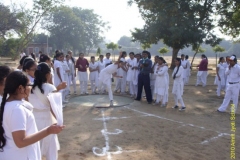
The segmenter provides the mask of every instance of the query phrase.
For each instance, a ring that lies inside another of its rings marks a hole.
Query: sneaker
[[[166,104],[161,104],[161,107],[166,107]]]
[[[179,107],[176,105],[173,107],[171,108],[177,109]]]
[[[110,107],[113,107],[113,101],[111,99],[110,103]]]
[[[160,104],[155,102],[151,105],[158,105]]]
[[[180,111],[184,111],[186,108],[187,107],[182,107],[178,110]]]

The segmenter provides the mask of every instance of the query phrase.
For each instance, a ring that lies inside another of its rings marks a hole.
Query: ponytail
[[[42,94],[44,94],[44,90],[42,88],[42,84],[47,82],[47,80],[46,75],[51,72],[51,70],[47,63],[43,62],[44,63],[40,63],[37,67],[37,69],[34,74],[35,77],[33,86],[31,92],[32,94],[34,89],[37,86],[40,90]]]
[[[176,58],[176,59],[179,63],[177,70],[173,77],[173,79],[175,79],[181,65],[181,59],[180,58]]]
[[[5,133],[3,126],[3,117],[4,109],[7,97],[7,95],[8,93],[4,91],[4,92],[1,105],[0,112],[0,149],[1,153],[3,151],[3,147],[6,145],[6,138],[4,136],[4,131]]]

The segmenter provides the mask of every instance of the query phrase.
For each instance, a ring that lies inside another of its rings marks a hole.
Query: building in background
[[[43,54],[45,54],[49,55],[52,51],[52,47],[47,45],[47,43],[29,43],[25,50],[25,52],[28,56],[29,55],[32,53],[36,53],[34,54],[38,57],[39,50],[40,52],[41,50]]]

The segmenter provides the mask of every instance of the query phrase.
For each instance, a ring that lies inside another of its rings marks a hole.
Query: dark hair
[[[103,55],[99,55],[99,57],[105,57]]]
[[[125,55],[126,56],[127,55],[126,51],[123,51],[121,57],[121,58]]]
[[[70,56],[69,54],[66,54],[65,58],[66,56],[66,58]]]
[[[4,134],[5,130],[4,132],[3,123],[2,125],[3,119],[4,109],[8,94],[10,95],[15,94],[16,91],[21,84],[24,87],[26,87],[28,83],[28,78],[23,72],[15,71],[11,73],[7,77],[5,86],[0,111],[0,151],[3,151],[3,149],[6,144],[6,137],[5,139]]]
[[[0,84],[2,84],[5,77],[6,78],[8,76],[11,71],[11,69],[7,66],[0,66]]]
[[[181,53],[181,57],[186,55],[182,54]]]
[[[94,58],[95,60],[95,56],[91,56],[91,60],[92,59]]]
[[[48,55],[44,54],[43,54],[40,56],[39,63],[45,62],[49,60],[50,62],[51,59]]]
[[[108,55],[112,55],[110,53],[106,53],[106,57]]]
[[[57,50],[56,49],[55,54],[60,53],[60,52],[61,51]]]
[[[181,65],[181,58],[176,58],[176,59],[179,63],[177,70],[173,77],[173,79],[175,79]]]
[[[25,63],[22,70],[24,71],[29,70],[32,66],[36,64],[35,61],[27,61],[29,62]]]
[[[151,53],[145,50],[143,51],[142,52],[142,53],[146,53],[148,55],[148,59],[151,59]]]
[[[185,59],[188,59],[190,57],[187,55],[186,54]]]
[[[162,57],[158,57],[159,60],[163,61],[163,63],[166,63],[165,59]]]
[[[35,62],[36,58],[34,53],[29,54],[31,55],[31,56],[34,60]]]
[[[235,54],[231,55],[235,57],[233,61],[236,63],[237,63],[237,58]]]
[[[56,59],[65,54],[61,53],[63,52],[59,53],[56,54]]]
[[[23,65],[24,60],[29,56],[23,56],[20,60],[19,62],[22,67]]]
[[[130,52],[129,55],[135,55],[134,52]]]
[[[202,54],[201,57],[206,58],[208,61],[208,59],[205,54]]]
[[[220,57],[219,60],[218,64],[219,63],[220,63],[224,58],[225,57]]]
[[[79,57],[81,55],[84,55],[84,53],[79,53]]]
[[[39,53],[42,53],[42,51],[39,51]]]
[[[27,62],[32,61],[34,61],[34,59],[30,57],[28,57],[24,59],[22,66],[24,66]]]
[[[43,95],[44,91],[42,88],[42,84],[47,82],[46,75],[49,73],[51,73],[51,70],[48,64],[44,62],[42,63],[40,63],[37,67],[37,69],[34,74],[35,77],[33,85],[31,92],[32,93],[33,93],[33,89],[37,86],[40,90]]]

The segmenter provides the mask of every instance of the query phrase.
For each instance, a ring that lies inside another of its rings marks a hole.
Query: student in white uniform
[[[120,61],[122,54],[121,52],[119,55],[118,61],[113,64],[108,65],[108,66],[101,71],[99,77],[99,84],[101,87],[102,83],[106,85],[108,89],[108,93],[110,102],[110,106],[113,106],[113,95],[111,85],[112,81],[111,80],[112,75],[115,74],[114,76],[116,76],[116,75],[117,69],[121,67],[123,62],[121,61]],[[122,78],[118,76],[117,76],[117,77]]]
[[[117,78],[116,83],[115,91],[118,91],[116,90],[120,89],[121,94],[126,94],[126,85],[127,71],[126,64],[127,62],[125,58],[127,55],[128,54],[124,51],[123,50],[121,60],[123,63],[123,64],[119,69],[117,73],[118,77],[119,76],[123,78]]]
[[[225,73],[228,77],[228,82],[229,84],[226,90],[225,96],[223,102],[220,107],[219,107],[217,111],[220,112],[225,112],[229,104],[231,99],[232,99],[233,103],[235,107],[235,112],[236,112],[238,105],[239,90],[240,74],[240,67],[237,63],[237,58],[235,56],[231,56],[229,60],[230,62],[230,64]]]
[[[10,73],[6,80],[3,97],[1,105],[0,120],[0,150],[3,152],[0,152],[0,160],[42,160],[41,155],[39,141],[44,138],[52,134],[56,134],[62,131],[65,126],[52,125],[48,126],[42,130],[38,131],[32,111],[33,107],[31,104],[23,100],[28,98],[31,89],[28,77],[24,73],[17,71],[13,71],[15,72]]]
[[[71,84],[72,84],[74,93],[76,96],[76,79],[75,81],[76,74],[75,65],[70,58],[71,58],[69,54],[66,55],[66,60],[69,70],[68,75],[69,85],[69,89]]]
[[[91,56],[91,61],[89,65],[89,69],[90,73],[89,75],[89,79],[91,83],[91,86],[92,94],[97,94],[98,81],[99,77],[99,72],[98,74],[99,69],[99,65],[96,61],[95,63],[95,57],[93,56]]]
[[[160,102],[161,100],[161,107],[165,107],[167,105],[164,102],[165,97],[168,91],[168,86],[167,86],[169,83],[166,75],[168,71],[168,67],[165,65],[164,64],[164,59],[162,57],[158,57],[158,61],[157,59],[158,64],[155,69],[154,72],[155,76],[156,74],[156,79],[154,87],[154,92],[156,95],[156,102],[152,105],[158,105]]]
[[[225,72],[228,67],[229,69],[230,62],[229,58],[230,60],[230,56],[226,56],[226,62],[223,64],[225,68]],[[225,73],[225,93],[226,91],[226,90],[229,84],[228,81],[228,77]]]
[[[187,77],[187,61],[185,59],[185,55],[183,54],[181,54],[181,66],[182,66],[184,70],[183,75],[183,82],[185,86],[185,82]]]
[[[24,56],[20,59],[19,64],[20,65],[16,68],[19,70],[22,70],[24,60],[27,58],[30,58],[28,56]]]
[[[103,59],[104,63],[105,63],[105,67],[108,65],[112,64],[112,60],[110,59],[111,55],[110,53],[106,53],[106,58]]]
[[[225,61],[224,57],[220,57],[219,60],[219,62],[216,69],[216,75],[214,84],[217,85],[217,92],[216,90],[217,96],[220,96],[221,94],[221,90],[224,90],[225,88],[226,83],[225,78],[225,71],[226,69],[224,65]]]
[[[134,75],[134,69],[133,69],[136,59],[135,57],[134,59],[134,53],[132,52],[130,52],[129,55],[130,58],[127,60],[127,65],[128,69],[127,74],[127,81],[129,86],[129,90],[131,97],[134,97],[135,94],[134,89],[133,79]]]
[[[139,62],[141,58],[141,54],[136,54],[135,56],[136,60],[134,64],[133,70],[134,68],[133,78],[134,92],[134,97],[133,98],[135,99],[137,95],[138,89],[138,81],[139,69],[138,65],[139,67]]]
[[[187,54],[185,57],[186,65],[186,69],[184,69],[185,73],[185,75],[184,84],[188,84],[189,83],[189,79],[191,75],[191,64],[189,60],[188,61],[189,56]]]
[[[184,108],[186,108],[182,98],[183,92],[183,74],[184,70],[182,66],[181,65],[181,60],[180,58],[176,58],[175,61],[176,68],[175,66],[174,70],[172,74],[173,79],[174,79],[172,92],[174,96],[175,104],[175,106],[173,107],[171,107],[177,109],[178,107],[178,101],[180,102],[181,106],[182,107],[178,110],[182,111],[186,109]]]
[[[105,57],[102,55],[99,56],[99,61],[97,62],[98,64],[98,69],[99,67],[98,73],[100,73],[105,67],[105,63],[103,59]],[[105,85],[102,84],[101,86],[97,86],[99,87],[98,90],[100,94],[102,94],[106,92],[106,90]]]
[[[66,82],[67,84],[67,79],[63,79],[67,76],[64,76],[64,73],[65,71],[63,67],[63,62],[62,62],[64,59],[64,54],[62,53],[57,53],[56,56],[56,60],[54,62],[54,83],[55,87],[56,87],[63,82]],[[62,95],[62,99],[63,103],[68,103],[67,99],[66,101],[66,97],[68,93],[69,92],[65,89],[64,89],[60,90],[60,91]]]
[[[74,73],[73,77],[72,78],[71,80],[70,78],[70,82],[73,87],[74,93],[76,96],[76,79],[77,73],[75,67],[76,63],[76,59],[73,57],[73,53],[70,49],[67,53],[70,57],[69,62],[70,63],[74,65],[74,72],[72,69],[72,73]]]
[[[11,70],[8,66],[0,66],[0,105],[2,101],[3,92],[4,94],[5,81],[8,75],[10,74]]]
[[[69,76],[70,70],[67,63],[66,58],[64,58],[64,60],[62,62],[63,67],[64,71],[64,75],[63,73],[64,77],[64,78],[67,83],[67,87],[65,88],[66,96],[69,95],[70,95],[70,83]],[[66,98],[67,100],[67,97]]]
[[[34,80],[34,75],[37,65],[35,61],[29,60],[31,61],[29,61],[25,63],[24,62],[23,71],[24,72],[26,73],[28,78],[29,78],[31,84],[33,84]]]
[[[156,74],[154,74],[154,72],[158,66],[158,62],[159,56],[155,56],[154,59],[154,63],[151,69],[152,70],[150,74],[150,85],[152,94],[152,98],[156,100],[155,97],[155,88]]]
[[[37,69],[35,72],[35,80],[32,89],[31,93],[28,98],[29,102],[33,105],[33,115],[34,115],[38,131],[39,130],[41,130],[51,125],[56,123],[56,120],[52,111],[52,109],[50,103],[45,103],[49,101],[47,97],[49,93],[58,91],[63,89],[66,87],[66,83],[62,83],[60,84],[56,87],[50,83],[52,79],[51,76],[51,70],[47,63],[43,62],[44,63],[40,63],[37,67]],[[60,146],[57,135],[56,134],[52,134],[42,139],[40,142],[41,155],[46,157],[46,160],[57,160],[58,158],[58,150],[60,150]],[[46,99],[46,101],[43,100]]]
[[[52,79],[49,83],[54,85],[54,72],[52,64],[51,59],[48,55],[42,54],[41,55],[39,61],[39,63],[43,63],[44,62],[48,64],[51,70]]]

